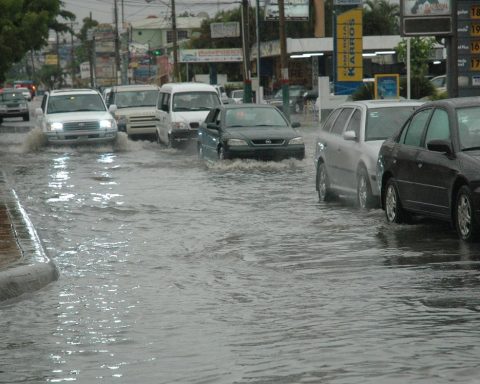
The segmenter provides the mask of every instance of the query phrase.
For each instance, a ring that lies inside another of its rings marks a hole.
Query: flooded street
[[[230,161],[221,164],[200,162],[195,154],[163,148],[154,142],[122,140],[114,147],[43,147],[36,133],[0,133],[0,168],[18,195],[47,251],[60,270],[60,279],[37,293],[0,306],[0,383],[75,383],[210,384],[248,384],[333,383],[337,384],[480,383],[480,245],[462,244],[447,223],[423,222],[413,225],[388,225],[381,210],[360,211],[350,202],[319,203],[315,190],[314,143],[317,127],[301,126],[307,148],[307,159],[278,162]]]

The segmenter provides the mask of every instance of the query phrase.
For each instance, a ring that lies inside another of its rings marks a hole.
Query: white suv
[[[48,143],[71,144],[91,142],[95,143],[112,142],[117,138],[117,125],[113,117],[108,111],[104,101],[100,93],[95,90],[89,89],[66,89],[64,90],[53,90],[46,93],[43,97],[41,107],[35,110],[36,120],[36,126],[42,130],[46,137]]]

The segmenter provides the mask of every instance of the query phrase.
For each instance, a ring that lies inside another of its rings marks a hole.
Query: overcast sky
[[[65,8],[76,15],[78,24],[75,30],[81,27],[83,18],[90,16],[90,11],[92,14],[92,18],[100,22],[112,23],[114,19],[114,0],[63,0]],[[159,17],[168,17],[171,12],[170,8],[171,0],[150,0],[150,4],[145,0],[123,0],[124,18],[126,22],[140,20],[152,15]],[[176,14],[184,12],[186,10],[196,15],[200,12],[206,12],[211,15],[215,14],[219,11],[226,8],[239,7],[239,0],[175,0]],[[121,17],[122,0],[117,0],[119,12],[119,21]]]

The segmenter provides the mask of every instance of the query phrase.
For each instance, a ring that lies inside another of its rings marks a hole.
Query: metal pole
[[[278,0],[279,14],[279,34],[280,40],[281,62],[281,76],[282,90],[283,108],[283,112],[290,121],[289,91],[289,78],[288,67],[287,50],[285,28],[284,0]]]
[[[181,81],[179,72],[178,63],[178,57],[177,34],[176,17],[175,4],[175,0],[171,0],[171,8],[172,14],[171,12],[172,24],[172,30],[173,38],[172,36],[173,49],[173,53],[174,71],[173,75],[174,81]]]
[[[256,32],[257,54],[257,71],[258,87],[262,86],[261,85],[261,79],[260,60],[261,55],[260,38],[260,29],[259,25],[260,13],[260,1],[256,0]],[[260,101],[257,97],[257,101],[260,102]]]
[[[114,9],[115,31],[115,76],[116,80],[115,84],[119,85],[120,59],[120,51],[119,53],[120,48],[119,39],[118,18],[118,13],[117,0],[114,0]]]
[[[407,49],[407,60],[406,58],[407,64],[407,99],[411,100],[411,56],[410,58],[411,50],[411,46],[410,37],[406,37]]]

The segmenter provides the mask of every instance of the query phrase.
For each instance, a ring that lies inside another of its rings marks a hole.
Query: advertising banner
[[[242,48],[227,48],[225,49],[181,49],[179,52],[179,62],[184,63],[197,63],[220,62],[243,62]]]
[[[411,17],[414,16],[419,17],[441,15],[449,15],[452,13],[451,0],[403,0],[403,16]]]
[[[285,20],[309,20],[309,0],[284,0],[284,10]],[[265,0],[265,20],[270,21],[279,21],[279,15],[278,0]]]
[[[338,15],[336,23],[336,69],[337,73],[336,80],[339,81],[355,82],[363,80],[363,64],[362,53],[363,49],[362,34],[362,8],[354,8]]]
[[[399,74],[383,74],[381,75],[375,75],[375,99],[398,99],[400,96],[399,78]]]
[[[211,38],[236,37],[240,37],[240,26],[239,22],[225,22],[223,23],[210,23]]]

